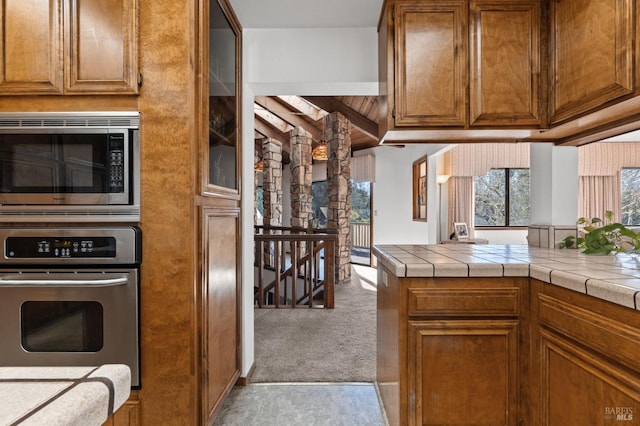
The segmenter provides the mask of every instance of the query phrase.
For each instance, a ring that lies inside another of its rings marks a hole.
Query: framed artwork
[[[453,223],[455,238],[459,240],[462,239],[468,239],[469,237],[469,233],[467,224],[463,222],[457,223],[455,222]]]
[[[420,221],[426,221],[427,219],[427,156],[426,156],[419,159],[413,163],[413,220]]]

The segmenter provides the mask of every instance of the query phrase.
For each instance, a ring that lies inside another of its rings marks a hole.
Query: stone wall
[[[312,217],[312,194],[311,190],[312,180],[312,135],[299,126],[290,131],[291,150],[290,154],[291,184],[290,192],[291,196],[291,226],[307,228]]]
[[[272,139],[266,139],[263,143],[263,208],[264,212],[263,219],[264,226],[282,226],[282,147],[281,143]]]
[[[336,250],[336,283],[342,283],[350,280],[351,275],[350,254],[351,241],[350,234],[351,192],[350,169],[351,147],[351,123],[342,114],[335,112],[325,117],[327,132],[328,150],[327,173],[328,209],[328,228],[337,230],[338,240]]]

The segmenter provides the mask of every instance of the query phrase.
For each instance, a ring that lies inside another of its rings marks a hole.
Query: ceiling
[[[338,112],[345,116],[351,123],[351,139],[352,151],[370,148],[378,145],[378,101],[376,96],[338,96],[334,97],[324,96],[256,96],[254,105],[256,151],[260,154],[262,141],[267,137],[281,142],[283,147],[284,162],[288,162],[290,148],[289,133],[294,127],[301,127],[311,134],[314,147],[323,139],[324,123],[323,117],[332,112]]]
[[[243,28],[328,28],[377,27],[378,20],[382,9],[383,0],[229,0]]]

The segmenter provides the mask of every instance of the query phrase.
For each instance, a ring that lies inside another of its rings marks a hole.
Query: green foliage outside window
[[[502,227],[515,226],[528,226],[530,219],[529,187],[530,183],[529,169],[492,169],[484,175],[475,177],[475,210],[474,223],[475,227],[490,226]]]
[[[621,223],[627,226],[632,225],[640,225],[640,168],[622,168],[621,173]]]
[[[371,211],[370,204],[371,197],[370,196],[370,182],[360,182],[352,181],[351,206],[351,211],[350,222],[366,223],[370,223],[370,215]]]
[[[371,209],[370,205],[371,197],[371,182],[358,182],[351,180],[352,187],[351,198],[351,213],[350,222],[366,223],[370,222]],[[318,181],[312,183],[312,218],[315,219],[320,227],[324,227],[328,224],[326,215],[328,203],[327,185],[327,181]]]

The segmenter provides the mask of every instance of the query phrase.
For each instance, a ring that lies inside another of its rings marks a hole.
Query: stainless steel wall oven
[[[104,221],[139,222],[139,112],[67,112],[62,113],[0,113],[0,220],[7,222],[48,220],[65,221]]]
[[[132,370],[132,387],[140,387],[139,338],[139,270],[141,259],[141,241],[139,229],[135,227],[15,228],[0,228],[3,255],[0,260],[0,365],[7,366],[94,366],[111,363],[127,364]]]

